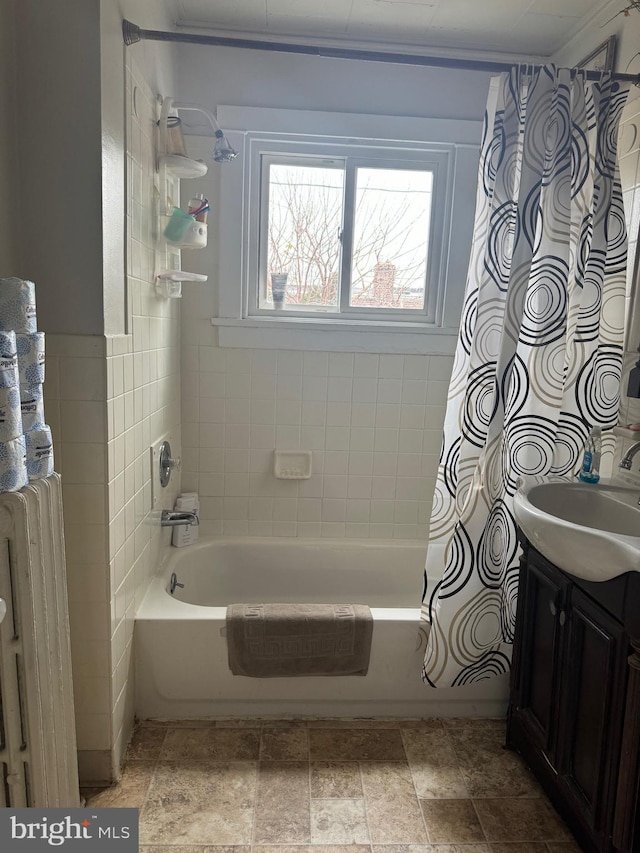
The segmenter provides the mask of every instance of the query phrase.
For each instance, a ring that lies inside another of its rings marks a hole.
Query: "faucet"
[[[640,441],[633,444],[627,451],[619,464],[619,468],[626,470],[630,470],[632,466],[632,460],[640,450]]]
[[[161,515],[161,527],[169,527],[187,525],[198,525],[199,521],[198,514],[194,511],[180,511],[163,509]]]

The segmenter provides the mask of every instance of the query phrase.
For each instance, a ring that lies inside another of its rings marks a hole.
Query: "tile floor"
[[[111,789],[85,791],[88,807],[131,806],[140,808],[140,853],[574,853],[580,849],[526,767],[514,753],[503,749],[504,722],[488,720],[450,720],[418,721],[307,721],[243,720],[204,722],[141,723],[133,738],[121,782]]]

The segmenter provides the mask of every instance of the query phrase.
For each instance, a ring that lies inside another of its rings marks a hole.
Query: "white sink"
[[[514,513],[518,524],[533,546],[555,565],[573,575],[592,581],[605,581],[629,571],[640,571],[640,490],[606,481],[593,485],[559,478],[546,480],[523,478],[514,500]]]

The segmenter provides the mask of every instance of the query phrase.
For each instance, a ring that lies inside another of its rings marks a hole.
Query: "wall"
[[[66,0],[64,15],[56,3],[42,3],[37,0],[19,0],[15,5],[17,24],[17,88],[18,104],[16,130],[19,142],[20,193],[24,200],[19,237],[19,274],[31,278],[39,285],[38,303],[41,328],[48,332],[71,334],[99,334],[103,333],[101,190],[101,121],[100,0]],[[35,231],[32,204],[40,210]]]
[[[271,536],[415,538],[425,539],[437,467],[446,394],[453,359],[443,356],[414,356],[218,348],[206,343],[195,345],[198,322],[183,321],[183,487],[200,493],[202,518],[214,534]],[[273,449],[313,451],[313,473],[310,479],[298,482],[273,478]]]
[[[617,39],[615,70],[621,72],[640,73],[640,58],[638,51],[640,32],[640,12],[632,12],[627,16],[619,14],[626,4],[621,3],[617,0],[607,0],[590,20],[589,24],[577,33],[553,58],[554,62],[569,67],[578,63],[613,34]]]
[[[175,93],[182,100],[191,100],[213,109],[218,104],[271,107],[384,115],[481,119],[484,112],[490,76],[482,73],[313,57],[229,48],[188,45],[178,45],[179,91]],[[183,117],[190,123],[199,122],[201,127],[209,127],[195,114]]]
[[[106,336],[47,335],[46,415],[54,431],[57,470],[62,472],[77,726],[81,779],[85,782],[110,781],[117,773],[132,730],[134,689],[132,660],[134,615],[163,550],[169,547],[168,531],[159,529],[159,513],[151,511],[150,445],[165,434],[173,435],[175,452],[179,454],[180,427],[179,396],[179,307],[175,301],[157,299],[154,288],[153,193],[155,164],[154,143],[155,97],[132,57],[127,55],[131,66],[126,105],[130,123],[128,160],[127,261],[131,335]],[[166,507],[173,504],[178,483],[164,497]]]
[[[640,335],[640,301],[638,295],[638,226],[640,222],[640,92],[631,90],[631,99],[626,105],[620,134],[621,174],[624,189],[625,211],[629,236],[629,261],[627,281],[627,321],[619,422],[623,426],[640,423],[640,399],[630,398],[626,393],[630,371],[639,359]],[[636,439],[632,436],[621,435],[617,444],[617,455],[623,454]],[[640,464],[636,456],[633,473],[640,475]]]
[[[381,332],[379,353],[367,354],[219,348],[209,318],[216,315],[216,292],[218,224],[225,211],[217,211],[210,219],[208,249],[184,254],[186,268],[210,274],[208,284],[183,285],[182,314],[183,488],[200,491],[203,521],[215,534],[426,538],[452,359],[445,356],[391,356]],[[486,75],[225,49],[190,48],[179,52],[179,98],[215,108],[215,103],[383,114],[482,119],[489,79]],[[273,448],[313,450],[312,479],[298,482],[276,480],[271,474]],[[211,199],[217,198],[220,168],[238,168],[234,165],[212,165],[205,180],[183,182],[183,196],[201,190]],[[187,137],[191,156],[209,158],[212,147],[210,138]],[[197,114],[184,114],[185,120],[197,122]]]
[[[180,479],[174,478],[156,511],[152,512],[150,445],[170,434],[175,455],[180,454],[180,409],[179,306],[176,301],[157,298],[153,283],[155,271],[154,208],[156,98],[131,52],[127,54],[127,113],[129,126],[127,152],[127,278],[131,328],[131,335],[110,338],[113,348],[107,355],[107,454],[108,472],[110,609],[111,613],[112,735],[116,771],[127,745],[134,717],[133,646],[134,616],[163,552],[169,548],[169,531],[159,528],[159,508],[173,506]]]
[[[122,19],[126,18],[144,28],[165,29],[172,27],[173,21],[155,0],[100,0],[100,17],[102,97],[101,119],[102,187],[101,201],[103,229],[102,241],[103,315],[105,334],[131,332],[126,311],[127,303],[125,267],[125,255],[123,248],[122,216],[127,202],[125,180],[125,126],[123,120],[123,94],[125,90],[125,62],[129,56],[135,60],[141,73],[150,84],[154,93],[170,93],[173,89],[173,49],[171,45],[162,45],[152,42],[143,42],[127,48],[122,41]]]
[[[117,774],[133,725],[132,637],[134,612],[163,548],[169,548],[168,531],[159,529],[159,513],[151,513],[149,445],[168,432],[174,433],[179,455],[179,307],[156,298],[154,287],[153,201],[155,92],[172,89],[173,48],[146,44],[124,50],[120,19],[125,16],[153,29],[171,26],[162,7],[150,0],[90,0],[66,3],[64,17],[54,5],[21,0],[16,3],[21,176],[31,198],[48,199],[38,227],[38,241],[22,241],[16,267],[1,274],[20,274],[36,280],[39,327],[47,333],[46,417],[53,428],[57,470],[62,473],[80,778],[85,784],[111,781]],[[125,84],[125,59],[135,65],[135,86]]]
[[[0,200],[0,239],[0,277],[10,274],[16,267],[16,257],[15,210],[19,200],[16,172],[17,134],[13,132],[3,132],[0,136]],[[0,7],[0,113],[4,118],[4,128],[15,128],[17,119],[16,112],[15,24],[13,4],[3,3]]]

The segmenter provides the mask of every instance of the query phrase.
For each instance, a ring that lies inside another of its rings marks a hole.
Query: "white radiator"
[[[58,474],[35,481],[19,492],[0,494],[0,597],[6,601],[7,613],[0,626],[0,807],[78,807],[79,797],[64,547],[61,482]]]

